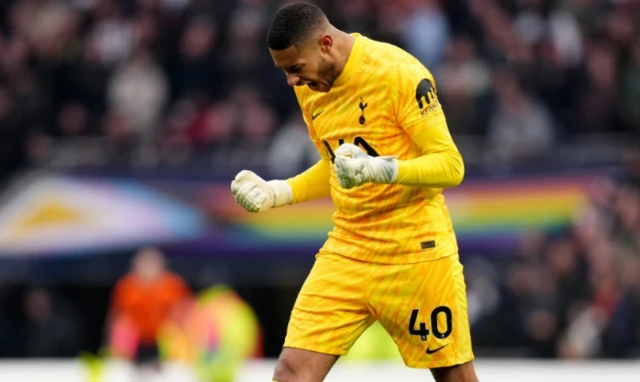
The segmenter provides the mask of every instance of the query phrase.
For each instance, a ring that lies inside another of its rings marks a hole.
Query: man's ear
[[[328,52],[332,47],[334,42],[332,36],[328,35],[322,35],[319,41],[321,50],[324,52]]]

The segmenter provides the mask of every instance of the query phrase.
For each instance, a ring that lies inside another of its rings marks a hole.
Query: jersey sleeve
[[[306,106],[302,89],[295,88],[297,98],[302,111],[303,118],[308,129],[309,136],[319,153],[321,158],[316,164],[300,174],[286,181],[292,189],[292,203],[304,202],[329,196],[330,192],[331,160],[329,154],[321,141],[317,136],[313,127],[311,114]]]
[[[450,187],[458,185],[464,176],[464,164],[461,156],[449,132],[443,110],[437,96],[436,82],[430,72],[422,65],[418,63],[410,63],[397,66],[393,86],[396,86],[394,105],[397,122],[413,141],[422,150],[422,156],[412,159],[398,161],[398,175],[395,183],[415,186],[438,187]]]
[[[397,66],[394,80],[397,88],[395,94],[394,105],[397,121],[408,134],[412,136],[417,134],[421,131],[442,123],[446,124],[443,110],[437,96],[436,83],[431,74],[425,67],[418,63],[411,63]]]

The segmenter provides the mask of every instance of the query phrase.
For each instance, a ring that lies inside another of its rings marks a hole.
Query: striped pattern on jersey
[[[314,92],[306,86],[294,88],[311,138],[324,159],[332,159],[333,153],[342,142],[354,143],[373,155],[389,155],[407,160],[423,155],[422,150],[413,142],[412,137],[424,131],[435,118],[443,118],[443,111],[436,97],[435,82],[431,74],[418,60],[398,47],[372,40],[355,33],[356,39],[347,65],[328,93]],[[367,262],[384,263],[410,263],[436,259],[457,252],[457,244],[448,210],[441,189],[395,185],[368,184],[348,190],[340,186],[332,169],[331,184],[331,196],[336,207],[333,217],[334,227],[321,251],[339,254]]]

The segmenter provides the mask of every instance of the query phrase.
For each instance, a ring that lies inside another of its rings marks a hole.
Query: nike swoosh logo
[[[317,113],[318,114],[312,115],[312,120],[314,120],[325,111],[321,111]]]
[[[449,345],[450,344],[446,344],[438,348],[432,350],[428,348],[427,347],[426,354],[431,355],[437,352],[445,347]]]

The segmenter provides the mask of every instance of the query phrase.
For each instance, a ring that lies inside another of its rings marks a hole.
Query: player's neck
[[[335,66],[338,77],[342,73],[348,61],[355,41],[355,37],[349,34],[342,31],[336,29],[336,48],[337,58],[336,56]]]

